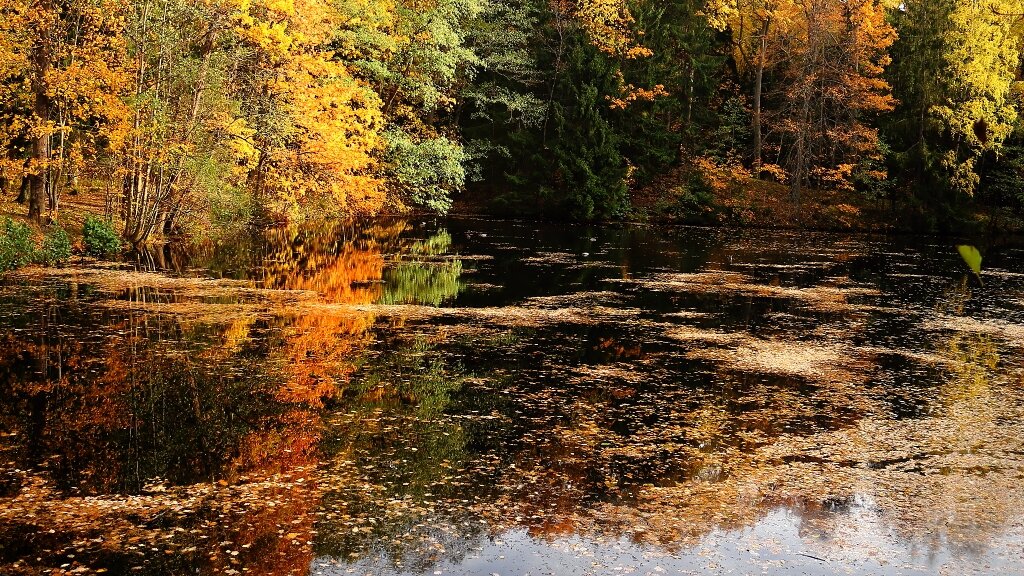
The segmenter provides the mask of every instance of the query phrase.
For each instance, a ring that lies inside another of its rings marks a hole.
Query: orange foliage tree
[[[896,39],[895,31],[887,21],[884,6],[877,0],[857,0],[850,2],[831,0],[804,0],[789,6],[790,33],[780,38],[779,50],[786,56],[780,72],[781,86],[781,104],[772,116],[774,127],[789,147],[789,170],[793,199],[798,200],[802,184],[812,177],[819,183],[845,183],[858,159],[877,152],[878,132],[866,122],[875,115],[892,110],[894,105],[889,84],[881,76],[890,59],[887,50]]]
[[[834,0],[710,1],[706,13],[713,26],[731,33],[735,60],[742,71],[749,73],[753,84],[752,119],[754,172],[778,168],[773,164],[762,166],[762,141],[765,134],[781,143],[794,199],[798,199],[801,186],[813,178],[818,184],[846,187],[859,159],[877,156],[878,134],[869,123],[877,114],[891,111],[895,104],[890,87],[882,76],[889,59],[888,50],[897,37],[886,17],[886,7],[877,0],[841,2]],[[768,79],[775,88],[765,95],[763,85]]]
[[[0,110],[4,123],[0,141],[6,152],[0,160],[0,170],[8,177],[20,177],[28,196],[30,217],[41,220],[45,198],[52,217],[56,215],[62,190],[77,191],[79,174],[89,160],[94,160],[98,150],[109,136],[108,127],[123,115],[124,108],[117,96],[123,79],[119,72],[123,47],[123,2],[119,0],[2,0],[0,6],[0,81]]]

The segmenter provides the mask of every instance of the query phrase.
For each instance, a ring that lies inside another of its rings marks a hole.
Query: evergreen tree
[[[510,168],[509,135],[514,132],[524,130],[539,130],[545,119],[548,102],[542,97],[547,76],[538,66],[538,29],[545,6],[536,0],[511,0],[507,2],[491,3],[473,25],[468,42],[479,58],[480,65],[473,82],[466,85],[461,95],[463,102],[460,112],[460,131],[467,144],[468,171],[471,181],[499,181]]]
[[[934,167],[937,163],[936,142],[941,133],[941,126],[931,113],[932,108],[941,102],[943,92],[942,77],[944,73],[943,54],[945,46],[943,39],[951,25],[950,16],[954,6],[953,0],[916,0],[904,4],[894,12],[892,20],[898,36],[891,50],[893,60],[887,70],[886,76],[892,86],[897,105],[894,111],[883,120],[882,125],[886,141],[891,145],[890,163],[894,173],[910,184],[912,189],[936,190],[940,187]]]
[[[581,35],[575,35],[570,39],[564,58],[564,68],[555,80],[547,125],[548,129],[519,140],[523,145],[522,152],[533,150],[533,154],[519,154],[525,158],[513,179],[528,194],[531,187],[537,189],[539,204],[576,219],[586,220],[619,216],[628,208],[626,181],[628,168],[620,149],[621,137],[614,130],[610,121],[611,111],[607,102],[619,92],[619,70],[616,64]]]
[[[622,135],[622,151],[636,169],[634,177],[640,186],[664,171],[679,159],[681,145],[696,153],[721,144],[715,139],[704,137],[703,132],[713,130],[719,119],[711,104],[720,83],[725,63],[726,45],[721,34],[713,28],[701,11],[705,2],[692,0],[671,0],[663,2],[639,2],[632,11],[645,45],[652,53],[649,57],[626,60],[621,64],[626,85],[664,87],[665,94],[650,101],[634,101],[616,119],[615,126]]]

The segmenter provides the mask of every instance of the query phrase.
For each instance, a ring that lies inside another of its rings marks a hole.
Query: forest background
[[[5,211],[41,225],[66,226],[92,212],[134,246],[175,237],[208,237],[246,225],[414,211],[449,212],[452,208],[508,215],[583,220],[654,220],[690,223],[959,232],[980,229],[1019,229],[1024,201],[1024,123],[1021,75],[1024,0],[291,0],[0,0],[0,191]]]

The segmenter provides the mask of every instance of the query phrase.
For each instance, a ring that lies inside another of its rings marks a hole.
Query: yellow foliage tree
[[[594,45],[607,53],[632,58],[651,56],[651,51],[639,43],[633,30],[635,21],[626,3],[622,0],[577,0],[572,9],[574,16],[587,33]]]
[[[321,0],[269,0],[264,2],[242,2],[237,11],[238,35],[256,50],[251,74],[254,96],[243,108],[248,134],[239,159],[248,169],[248,181],[273,212],[286,220],[298,217],[303,207],[319,202],[324,209],[357,213],[376,212],[384,203],[382,185],[374,175],[375,154],[380,146],[381,102],[374,92],[355,78],[330,47],[342,22],[341,15],[332,3]]]
[[[951,26],[944,39],[946,73],[944,77],[946,88],[945,102],[932,108],[932,113],[940,119],[956,141],[956,146],[942,155],[941,162],[948,175],[953,189],[972,195],[980,180],[974,166],[982,153],[997,149],[1013,130],[1018,114],[1013,92],[1019,70],[1021,39],[1018,22],[1024,10],[1024,4],[1019,0],[982,0],[978,1],[957,2],[950,16]]]
[[[0,94],[3,98],[4,129],[0,141],[5,150],[2,169],[7,176],[20,177],[29,189],[29,216],[42,219],[44,197],[52,217],[56,215],[62,190],[77,191],[79,174],[88,159],[95,159],[99,142],[109,137],[108,129],[125,114],[119,95],[122,79],[119,68],[124,47],[122,30],[125,5],[122,0],[3,0],[0,6],[0,77]]]

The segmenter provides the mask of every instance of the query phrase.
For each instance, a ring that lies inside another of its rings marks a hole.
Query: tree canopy
[[[108,218],[120,223],[124,238],[134,244],[214,223],[218,215],[275,221],[411,210],[447,211],[464,190],[505,212],[588,219],[627,217],[636,191],[673,181],[698,196],[724,174],[788,185],[791,203],[800,203],[802,189],[833,190],[869,198],[919,203],[935,200],[949,212],[977,201],[1021,210],[1020,61],[1023,7],[1020,0],[706,0],[187,0],[0,0],[0,148],[0,186],[38,220],[59,218],[62,196],[81,193],[104,194]]]

